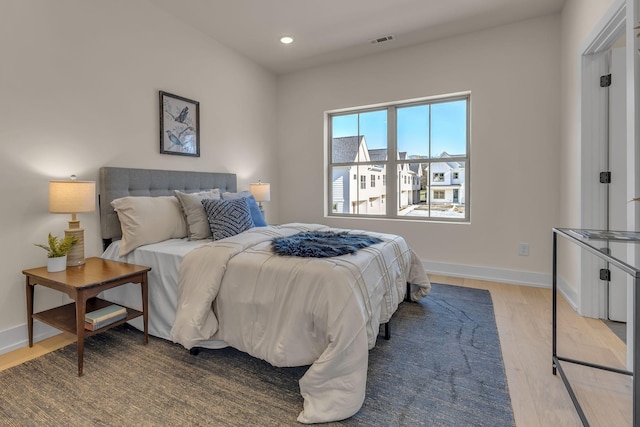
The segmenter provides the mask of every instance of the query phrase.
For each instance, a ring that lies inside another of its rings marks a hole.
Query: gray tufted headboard
[[[118,239],[122,236],[120,223],[117,215],[111,205],[111,201],[118,198],[129,196],[164,196],[173,195],[174,190],[185,192],[193,192],[218,188],[222,191],[237,192],[237,176],[232,173],[222,173],[160,170],[112,167],[102,167],[99,173],[99,197],[101,233],[105,247],[114,239]]]

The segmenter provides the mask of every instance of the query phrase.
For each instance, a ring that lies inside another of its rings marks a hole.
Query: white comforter
[[[236,236],[207,244],[184,256],[180,271],[178,303],[171,339],[189,349],[210,340],[221,340],[236,348],[280,367],[311,365],[299,383],[305,405],[297,420],[304,423],[328,422],[348,418],[359,410],[364,400],[368,363],[368,352],[375,344],[380,324],[388,321],[405,295],[407,282],[412,283],[411,296],[415,301],[429,293],[430,284],[422,266],[403,238],[395,235],[367,232],[382,239],[384,243],[374,245],[350,255],[328,258],[306,258],[277,256],[270,250],[271,240],[278,236],[289,236],[302,231],[317,230],[337,230],[315,224],[285,224],[287,225],[255,228]],[[355,234],[366,232],[351,230]]]

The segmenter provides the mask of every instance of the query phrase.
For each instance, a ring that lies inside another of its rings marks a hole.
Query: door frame
[[[596,70],[604,70],[602,54],[610,48],[621,35],[626,34],[626,86],[627,96],[626,103],[627,125],[627,193],[629,200],[640,195],[640,120],[636,120],[636,111],[640,111],[640,54],[637,32],[634,28],[640,8],[637,0],[615,0],[608,11],[587,38],[581,49],[581,126],[580,131],[581,149],[580,180],[580,228],[599,228],[605,220],[601,202],[603,191],[596,178],[598,172],[597,168],[598,138],[602,131],[602,124],[599,120],[598,112],[604,108],[601,94],[598,85],[587,85],[591,78],[597,75]],[[577,302],[577,309],[580,314],[592,317],[602,317],[606,311],[606,299],[603,294],[605,287],[600,285],[600,281],[594,270],[594,261],[581,254]],[[634,290],[630,279],[627,288],[627,343],[633,343],[635,310],[634,303]],[[627,210],[627,230],[640,230],[640,203],[629,203]],[[634,244],[628,244],[627,258],[634,265],[640,265],[640,249]],[[633,370],[633,345],[627,345],[627,369]]]
[[[606,170],[602,160],[609,154],[604,152],[603,138],[607,138],[608,126],[606,117],[607,111],[607,91],[597,85],[600,76],[608,73],[606,53],[625,32],[626,26],[626,0],[617,0],[612,6],[584,43],[581,52],[581,156],[580,173],[581,177],[580,200],[580,228],[606,229],[606,213],[602,207],[606,205],[606,187],[597,180],[599,172]],[[603,266],[599,260],[582,250],[580,257],[580,283],[578,287],[578,296],[577,307],[580,314],[590,317],[604,318],[606,314],[606,288],[599,279],[598,272]]]

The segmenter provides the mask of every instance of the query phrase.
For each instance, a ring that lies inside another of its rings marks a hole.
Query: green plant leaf
[[[40,244],[33,244],[36,246],[45,249],[48,253],[48,258],[61,257],[67,254],[74,244],[78,241],[77,237],[71,235],[67,235],[61,240],[58,239],[58,237],[53,235],[50,232],[48,235],[48,245]]]

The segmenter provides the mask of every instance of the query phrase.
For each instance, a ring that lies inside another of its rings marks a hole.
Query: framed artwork
[[[160,117],[160,153],[167,154],[200,157],[199,119],[199,102],[161,91],[159,93]]]

